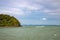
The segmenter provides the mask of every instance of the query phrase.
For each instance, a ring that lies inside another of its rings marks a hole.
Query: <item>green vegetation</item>
[[[4,14],[0,14],[0,27],[17,27],[21,26],[20,22],[14,17],[9,15]]]

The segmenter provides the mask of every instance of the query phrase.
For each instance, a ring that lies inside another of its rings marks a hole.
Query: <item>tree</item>
[[[3,27],[7,27],[5,26],[10,27],[17,27],[21,26],[20,22],[14,17],[9,15],[4,14],[0,14],[0,28],[2,26]]]

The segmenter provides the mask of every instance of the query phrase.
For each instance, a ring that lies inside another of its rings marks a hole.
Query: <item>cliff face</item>
[[[0,14],[0,27],[7,27],[5,26],[10,27],[17,27],[21,26],[20,22],[14,17],[9,15],[4,14]]]

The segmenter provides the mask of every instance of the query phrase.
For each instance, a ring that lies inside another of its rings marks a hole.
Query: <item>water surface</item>
[[[13,27],[7,28],[0,27],[0,40],[60,40],[60,26],[27,26],[23,27],[17,27],[13,28],[15,27],[11,28]]]

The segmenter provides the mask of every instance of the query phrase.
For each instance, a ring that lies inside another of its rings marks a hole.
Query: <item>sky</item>
[[[0,14],[7,14],[13,16],[18,19],[22,26],[23,25],[60,25],[60,0],[0,0]]]

